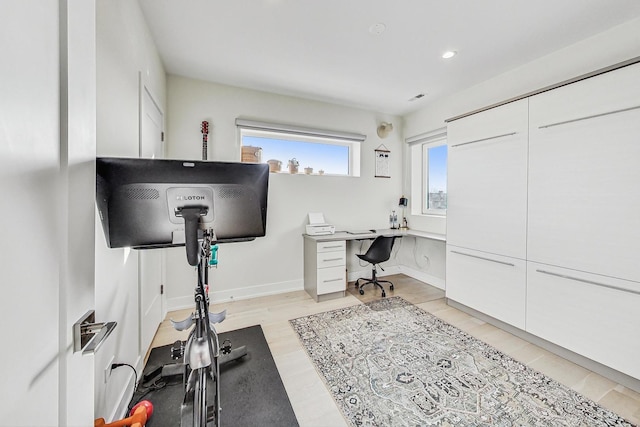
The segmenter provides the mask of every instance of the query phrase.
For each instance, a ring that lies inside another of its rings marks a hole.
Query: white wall
[[[303,244],[301,235],[304,231],[308,212],[323,212],[327,221],[342,229],[388,228],[388,215],[392,205],[396,207],[401,193],[402,144],[400,135],[395,130],[383,141],[376,135],[376,128],[381,121],[393,122],[399,129],[399,118],[347,107],[203,82],[176,76],[168,76],[167,153],[169,158],[201,159],[201,141],[200,124],[202,120],[210,121],[209,160],[240,161],[240,144],[235,124],[237,117],[353,132],[368,135],[362,145],[361,177],[316,176],[279,174],[270,174],[267,221],[267,235],[252,242],[221,245],[219,252],[220,266],[211,272],[212,298],[217,301],[285,291],[303,289]],[[166,290],[169,309],[192,306],[195,274],[186,262],[184,248],[168,250],[166,274]],[[383,143],[391,152],[391,179],[374,177],[374,149]]]
[[[128,0],[97,0],[97,156],[138,157],[139,149],[139,76],[164,111],[166,83],[164,69],[137,2]],[[108,382],[104,383],[104,368],[112,362],[125,363],[141,368],[146,349],[139,348],[138,252],[125,249],[108,249],[99,219],[96,219],[95,236],[96,270],[96,314],[99,319],[118,321],[118,326],[96,355],[95,371],[96,387],[95,415],[109,420],[123,415],[120,405],[129,401],[133,384],[132,370],[125,367],[114,370]]]
[[[377,269],[378,276],[383,276],[402,273],[419,280],[444,290],[445,286],[445,242],[416,236],[406,235],[396,240],[389,260],[381,264],[384,271]],[[371,277],[371,265],[354,256],[365,252],[373,241],[349,241],[347,252],[347,259],[348,281],[354,281],[362,277]]]

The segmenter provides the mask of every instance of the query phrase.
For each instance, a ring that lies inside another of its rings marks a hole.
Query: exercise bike
[[[231,350],[231,343],[225,343],[221,348],[216,330],[214,325],[223,321],[226,316],[226,310],[219,313],[209,313],[208,274],[211,262],[212,246],[215,242],[215,234],[212,229],[204,230],[199,229],[199,219],[207,213],[207,207],[186,207],[180,209],[176,214],[183,217],[185,221],[186,249],[189,264],[196,267],[198,279],[194,294],[195,310],[190,316],[181,321],[171,321],[175,330],[182,331],[192,328],[183,349],[183,373],[185,394],[181,407],[181,427],[220,427],[220,365],[240,358],[248,354],[245,346]]]
[[[179,350],[171,353],[174,360],[182,359],[183,363],[168,364],[160,368],[160,377],[182,375],[185,393],[181,409],[182,427],[220,427],[220,365],[248,354],[244,348],[231,350],[231,344],[220,343],[214,325],[224,320],[226,313],[209,313],[208,272],[212,244],[227,242],[246,242],[265,235],[269,170],[267,164],[230,162],[100,157],[96,159],[96,203],[108,247],[115,248],[153,249],[186,245],[186,256],[190,265],[197,268],[197,285],[194,293],[195,311],[183,321],[173,323],[176,330],[189,331],[187,342],[179,341],[173,345]],[[158,374],[158,367],[148,377],[155,379]]]

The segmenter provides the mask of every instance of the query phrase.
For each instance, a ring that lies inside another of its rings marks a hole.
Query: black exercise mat
[[[221,389],[221,426],[227,427],[272,426],[285,427],[299,426],[260,325],[219,334],[220,344],[229,339],[234,349],[246,345],[248,354],[241,359],[221,365],[220,383]],[[160,389],[146,388],[158,375],[154,375],[162,365],[175,363],[170,354],[171,345],[152,349],[143,373],[143,379],[131,406],[141,400],[150,400],[154,406],[154,413],[147,423],[145,427],[180,427],[180,406],[183,396],[182,375],[156,380],[156,384],[166,384]]]

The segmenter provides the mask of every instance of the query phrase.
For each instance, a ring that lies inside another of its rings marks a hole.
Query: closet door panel
[[[637,310],[640,305],[640,284],[546,265],[528,262],[527,279],[526,331],[640,380],[640,341],[637,334],[640,329],[640,317]]]
[[[530,97],[530,129],[559,127],[561,123],[572,121],[587,121],[601,115],[608,115],[617,111],[629,109],[640,106],[640,63],[638,63],[564,86]]]
[[[528,260],[637,281],[640,281],[640,189],[640,108],[632,108],[634,103],[640,107],[640,67],[629,67],[535,96],[530,99],[528,243]]]
[[[449,151],[448,182],[447,241],[454,245],[524,259],[526,255],[527,173],[527,120],[528,100],[525,99],[498,107],[451,122],[448,126],[448,139]]]
[[[526,264],[524,260],[507,257],[457,247],[447,244],[447,271],[446,296],[451,299],[511,325],[521,329],[525,329]]]

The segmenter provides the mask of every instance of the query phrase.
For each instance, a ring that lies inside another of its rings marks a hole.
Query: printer
[[[329,235],[335,233],[335,226],[325,223],[324,217],[322,213],[308,213],[309,223],[306,227],[306,234],[313,236],[322,235]]]

